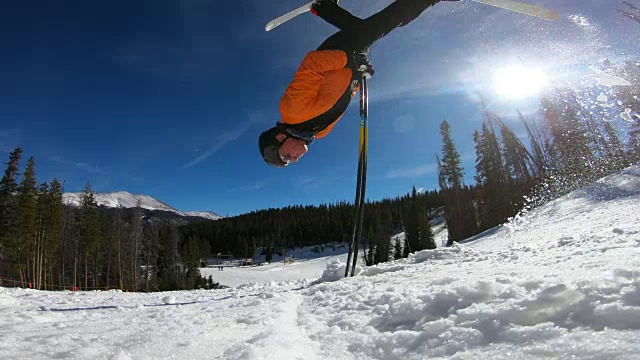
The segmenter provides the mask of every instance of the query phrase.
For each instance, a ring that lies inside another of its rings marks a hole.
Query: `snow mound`
[[[588,186],[573,192],[567,198],[586,197],[593,200],[608,201],[632,196],[636,196],[640,194],[640,165],[636,165],[623,170],[616,174],[605,177]]]
[[[343,278],[346,270],[346,264],[341,261],[337,259],[326,265],[326,269],[325,269],[320,277],[317,281],[317,283],[330,282],[338,281]]]
[[[176,304],[176,300],[175,296],[167,296],[163,298],[162,297],[162,302],[167,305]]]
[[[320,277],[312,283],[313,285],[328,282],[334,282],[343,279],[346,269],[347,264],[342,262],[340,259],[336,259],[327,263],[325,269]],[[354,272],[354,276],[362,275],[363,271],[362,267],[357,265]]]

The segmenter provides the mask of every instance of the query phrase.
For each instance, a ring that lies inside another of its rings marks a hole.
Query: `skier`
[[[306,55],[281,99],[280,110],[282,119],[272,128],[262,132],[259,138],[259,150],[265,162],[276,167],[285,167],[291,162],[296,162],[308,151],[308,147],[315,139],[324,137],[329,133],[347,108],[352,98],[358,90],[358,82],[364,72],[373,75],[374,71],[368,60],[368,51],[372,44],[397,28],[407,25],[419,16],[423,11],[441,1],[460,1],[458,0],[397,0],[379,12],[364,20],[353,15],[339,6],[337,0],[317,0],[310,11],[340,30],[328,38],[315,50]]]

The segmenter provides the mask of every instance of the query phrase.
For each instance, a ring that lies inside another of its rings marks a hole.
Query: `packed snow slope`
[[[413,254],[409,258],[361,270],[356,278],[340,279],[344,265],[331,261],[323,273],[312,279],[249,285],[214,291],[185,291],[165,293],[79,292],[53,292],[0,288],[0,358],[5,359],[287,359],[541,359],[638,359],[640,352],[640,182],[640,166],[635,166],[534,210],[511,223],[464,244]]]
[[[94,196],[98,205],[110,208],[134,208],[139,202],[141,208],[151,210],[157,210],[173,212],[181,216],[187,216],[200,217],[212,220],[216,220],[222,217],[210,211],[204,211],[182,212],[148,195],[135,195],[125,191],[110,193],[95,193]],[[84,193],[63,193],[63,203],[75,206],[79,206]]]

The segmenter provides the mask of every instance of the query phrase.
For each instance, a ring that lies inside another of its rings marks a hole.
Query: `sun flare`
[[[497,69],[495,76],[495,90],[501,97],[512,99],[523,99],[538,94],[545,86],[548,82],[548,78],[542,71],[534,69],[530,69],[523,67],[512,67]]]

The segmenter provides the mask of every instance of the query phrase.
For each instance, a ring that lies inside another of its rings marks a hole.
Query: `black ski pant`
[[[329,37],[316,50],[342,50],[350,54],[354,54],[366,63],[369,49],[375,42],[388,34],[395,29],[406,25],[413,21],[424,11],[441,0],[397,0],[379,12],[365,19],[361,19],[351,14],[339,6],[329,14],[323,16],[324,20],[337,27],[340,31]]]

